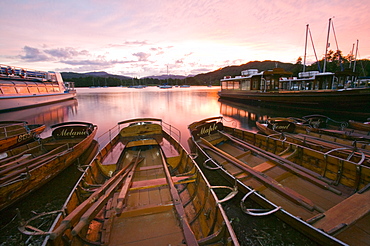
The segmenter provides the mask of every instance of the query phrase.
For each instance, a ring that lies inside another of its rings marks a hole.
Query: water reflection
[[[77,94],[78,108],[76,100],[73,100],[55,104],[8,113],[0,114],[2,120],[26,120],[31,123],[44,123],[48,127],[53,124],[66,121],[87,121],[92,123],[98,125],[97,137],[106,132],[120,121],[131,118],[142,117],[154,117],[159,118],[181,130],[182,136],[182,143],[186,146],[186,140],[189,136],[187,125],[194,121],[221,114],[217,94],[219,87],[203,87],[175,88],[168,90],[163,90],[156,87],[148,87],[144,89],[113,87],[111,88],[77,88]],[[45,135],[50,132],[46,130]]]
[[[24,109],[10,112],[0,113],[1,120],[4,121],[11,120],[9,121],[17,120],[26,121],[30,124],[45,124],[47,127],[40,137],[48,136],[50,131],[50,126],[54,124],[62,122],[69,121],[70,115],[77,115],[77,109],[78,103],[76,99],[72,99],[74,100],[69,100],[65,101],[37,107]]]
[[[218,87],[205,87],[175,88],[165,90],[154,87],[148,87],[144,89],[126,88],[122,87],[98,88],[77,88],[77,100],[71,100],[39,107],[0,114],[1,120],[25,120],[31,123],[43,123],[47,125],[47,130],[43,133],[42,137],[50,134],[49,126],[53,124],[68,121],[86,121],[98,125],[98,136],[106,132],[113,127],[119,122],[126,119],[140,117],[153,117],[160,118],[179,129],[182,134],[182,143],[186,146],[189,135],[187,127],[190,123],[201,119],[220,115],[224,115],[224,123],[229,126],[251,130],[256,130],[255,122],[258,120],[263,120],[269,117],[286,116],[300,117],[312,113],[319,113],[308,109],[307,110],[287,109],[282,108],[276,109],[272,109],[256,106],[243,104],[219,99],[217,92],[221,89]],[[354,116],[346,114],[336,115],[328,113],[327,115],[338,120],[347,120]]]
[[[198,88],[175,88],[168,90],[162,90],[156,87],[149,87],[140,90],[133,88],[102,88],[96,89],[82,88],[78,90],[79,109],[77,117],[80,120],[88,120],[99,126],[98,136],[107,131],[114,126],[120,121],[131,118],[144,117],[153,117],[160,118],[182,131],[182,143],[185,143],[184,139],[188,137],[187,125],[194,121],[204,117],[219,115],[219,105],[217,93],[218,88],[210,88],[206,87]]]

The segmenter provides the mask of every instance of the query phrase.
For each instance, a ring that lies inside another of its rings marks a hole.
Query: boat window
[[[250,79],[249,79],[242,81],[241,86],[241,90],[250,90],[251,89],[250,86]]]
[[[234,81],[233,85],[233,89],[235,90],[239,90],[240,89],[240,85],[239,81]]]
[[[44,93],[48,91],[47,90],[45,86],[43,85],[40,86],[39,84],[38,88],[40,93]]]
[[[49,74],[49,80],[54,82],[57,81],[56,76],[55,74]]]
[[[222,81],[221,86],[222,89],[227,89],[227,82],[226,81]]]
[[[46,87],[48,92],[59,92],[59,87],[58,86],[48,85]]]
[[[260,83],[258,78],[256,77],[257,78],[252,78],[252,89],[255,90],[259,90],[260,88]]]
[[[15,94],[17,93],[14,86],[1,86],[1,87],[3,94]]]
[[[16,89],[19,94],[29,94],[30,93],[27,87],[25,86],[17,86]]]
[[[39,93],[39,91],[37,86],[30,86],[28,87],[30,92],[30,93],[37,94]]]

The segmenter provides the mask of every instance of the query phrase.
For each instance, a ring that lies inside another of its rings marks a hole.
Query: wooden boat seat
[[[260,172],[264,172],[276,166],[277,165],[272,164],[271,161],[266,161],[268,162],[264,162],[252,168],[256,171]]]
[[[225,140],[227,139],[222,135],[218,133],[214,133],[216,134],[212,134],[204,137],[204,139],[205,139],[213,144],[216,144]]]
[[[368,190],[362,193],[356,193],[346,199],[342,202],[326,211],[321,218],[312,224],[317,228],[322,229],[327,232],[332,231],[330,232],[334,233],[333,228],[340,228],[341,224],[346,225],[350,225],[358,220],[370,212],[370,188]]]
[[[168,183],[166,179],[167,178],[159,178],[157,179],[148,180],[138,181],[132,182],[132,186],[131,186],[130,190],[139,190],[153,188],[167,185]],[[192,176],[182,176],[180,177],[172,177],[172,179],[175,185],[180,184],[195,182],[195,179],[192,179]]]

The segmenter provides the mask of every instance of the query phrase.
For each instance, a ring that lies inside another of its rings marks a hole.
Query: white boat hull
[[[76,97],[76,92],[74,91],[68,91],[70,92],[62,93],[48,94],[30,95],[10,96],[6,96],[0,97],[0,111],[7,110],[11,110],[23,108],[36,106],[46,104],[62,101],[72,99]]]

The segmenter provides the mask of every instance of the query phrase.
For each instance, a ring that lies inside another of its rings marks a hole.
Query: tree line
[[[66,81],[74,81],[76,87],[92,87],[90,86],[101,87],[105,86],[112,87],[123,86],[125,87],[139,85],[155,86],[165,84],[174,85],[219,85],[221,79],[225,76],[237,76],[241,74],[241,71],[249,69],[257,69],[260,71],[264,71],[278,67],[284,68],[286,70],[292,72],[294,77],[298,77],[298,74],[303,71],[303,60],[300,56],[295,63],[284,63],[276,61],[253,61],[237,66],[229,66],[210,72],[183,79],[177,79],[169,78],[165,79],[149,78],[130,78],[126,77],[120,78],[116,76],[76,76],[72,78],[64,79]],[[326,57],[326,72],[338,72],[346,70],[351,70],[352,72],[355,66],[355,71],[358,77],[370,77],[370,59],[365,59],[354,61],[354,57],[350,55],[343,56],[341,51],[335,51],[329,50]],[[305,67],[305,71],[322,71],[324,64],[325,56],[322,59]]]

